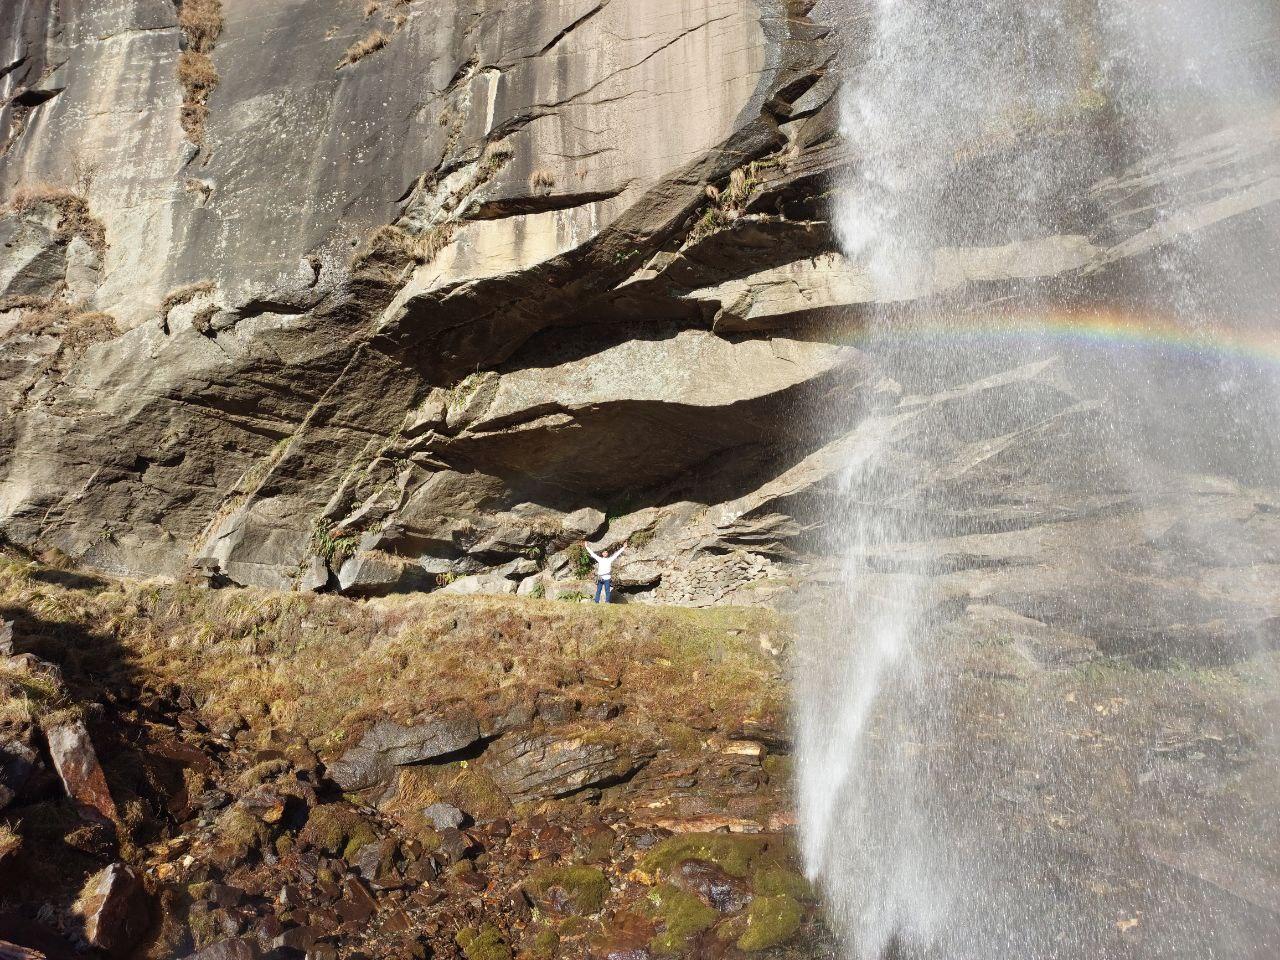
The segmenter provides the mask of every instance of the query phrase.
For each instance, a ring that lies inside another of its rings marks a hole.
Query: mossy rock
[[[454,939],[468,960],[512,960],[512,951],[497,928],[491,924],[484,924],[479,927],[466,927],[459,931]]]
[[[557,931],[551,927],[539,931],[532,937],[529,950],[531,956],[536,960],[554,960],[559,951],[560,937]]]
[[[225,863],[235,863],[247,858],[249,854],[269,841],[270,835],[265,825],[249,812],[239,807],[231,807],[220,816],[217,823],[217,843]]]
[[[323,805],[313,808],[306,824],[299,835],[299,842],[319,849],[333,855],[340,855],[349,862],[363,846],[378,841],[378,834],[373,825],[348,806],[336,803]]]
[[[747,877],[755,860],[768,846],[769,838],[753,835],[690,833],[673,836],[654,847],[642,860],[642,870],[657,875],[669,873],[683,860],[698,860],[713,863],[732,876]]]
[[[788,896],[802,902],[814,902],[817,898],[813,886],[800,872],[782,862],[768,858],[761,858],[752,871],[752,890],[758,896],[765,897]]]
[[[657,954],[668,955],[682,953],[691,939],[711,927],[719,917],[719,913],[697,897],[668,884],[661,884],[650,891],[644,908],[647,915],[661,924],[662,930],[650,941],[650,949]]]
[[[537,901],[549,901],[571,913],[582,915],[599,913],[611,888],[608,879],[601,869],[588,866],[575,865],[571,866],[549,866],[536,870],[524,885],[525,890]],[[554,894],[558,889],[560,896]]]
[[[799,930],[803,917],[803,908],[793,896],[784,895],[756,897],[748,908],[746,916],[746,930],[737,940],[737,947],[745,952],[754,952],[768,949],[786,942]]]

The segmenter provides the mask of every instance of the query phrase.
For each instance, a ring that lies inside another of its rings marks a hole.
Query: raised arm
[[[627,544],[624,542],[621,546],[615,549],[613,556],[615,560],[621,555],[626,548]]]
[[[583,546],[586,551],[594,560],[599,561],[601,560],[601,557],[596,554],[589,546],[584,543]]]

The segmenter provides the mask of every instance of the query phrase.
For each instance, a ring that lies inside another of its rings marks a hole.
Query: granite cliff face
[[[788,565],[821,552],[834,438],[899,390],[842,340],[864,310],[890,305],[908,312],[948,296],[1013,297],[1054,283],[1081,303],[1113,287],[1128,258],[1165,254],[1187,230],[1218,231],[1245,250],[1258,215],[1270,215],[1278,139],[1274,119],[1170,150],[1166,165],[1100,184],[1064,184],[1060,232],[1019,242],[995,236],[941,250],[914,289],[876,289],[865,270],[839,255],[825,199],[853,150],[838,139],[837,64],[857,65],[864,21],[856,5],[763,0],[485,4],[339,0],[263,5],[244,0],[23,1],[0,28],[0,186],[8,200],[0,274],[4,407],[0,470],[0,529],[13,542],[57,549],[107,572],[181,577],[194,570],[221,583],[373,593],[409,589],[575,591],[574,541],[633,539],[623,587],[637,598],[693,603],[768,600],[785,587]],[[1171,219],[1129,199],[1178,177],[1197,180],[1196,206]],[[1034,131],[1051,144],[1106,130],[1106,112],[1089,104]],[[979,144],[957,172],[1000,161],[1008,143]],[[805,410],[841,410],[819,433]]]

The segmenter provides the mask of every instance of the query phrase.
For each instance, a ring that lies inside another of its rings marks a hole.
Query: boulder
[[[709,906],[722,913],[734,913],[751,903],[753,895],[750,884],[740,877],[733,876],[715,864],[702,860],[690,859],[679,862],[666,878],[672,884],[696,896]]]
[[[303,592],[317,592],[327,587],[331,578],[331,574],[327,562],[321,557],[315,556],[309,561],[306,571],[299,583],[299,590]]]
[[[51,759],[68,795],[86,816],[113,824],[119,817],[103,772],[87,730],[81,720],[73,719],[50,726],[45,731]]]
[[[461,577],[448,583],[440,592],[453,594],[472,595],[489,594],[493,595],[516,594],[519,584],[500,573],[467,576]]]
[[[380,551],[359,551],[344,562],[337,573],[338,589],[344,594],[364,596],[373,596],[396,592],[426,590],[435,586],[435,577],[429,574],[416,562]]]
[[[652,756],[652,752],[638,752],[619,743],[601,739],[587,740],[572,734],[550,730],[544,733],[522,732],[502,736],[485,754],[482,762],[502,791],[514,802],[520,802],[566,796],[590,787],[604,785],[624,779],[642,767]]]
[[[481,738],[479,721],[466,710],[460,709],[447,714],[424,714],[405,724],[389,720],[379,721],[362,736],[358,744],[346,751],[341,758],[328,766],[328,776],[345,791],[364,789],[390,780],[396,766],[424,762],[469,747]]]
[[[0,657],[8,657],[13,655],[15,651],[13,633],[13,625],[12,621],[0,619]]]
[[[139,876],[131,868],[120,863],[114,863],[93,876],[86,884],[73,908],[75,914],[83,920],[85,938],[88,943],[114,956],[127,956],[147,932],[151,922],[151,908],[150,899]]]
[[[423,809],[423,816],[438,830],[461,827],[467,819],[466,815],[456,807],[446,803],[435,803]]]
[[[561,528],[567,537],[573,540],[585,540],[593,538],[599,533],[606,521],[606,515],[601,511],[587,506],[566,515],[561,522]]]
[[[0,745],[0,811],[16,797],[20,796],[40,764],[39,756],[31,740],[30,730],[23,735],[16,735]]]

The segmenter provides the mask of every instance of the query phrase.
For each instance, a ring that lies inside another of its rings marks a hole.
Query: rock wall
[[[1242,246],[1272,208],[1278,127],[1269,120],[1170,150],[1168,164],[1127,182],[1069,185],[1059,235],[944,249],[913,290],[877,290],[861,266],[843,260],[828,220],[827,197],[854,154],[837,137],[837,64],[857,64],[865,19],[857,5],[799,0],[569,0],[517,3],[326,0],[262,5],[251,0],[23,0],[0,27],[0,188],[10,204],[0,221],[1,533],[116,573],[180,577],[195,570],[217,582],[360,592],[439,588],[572,593],[582,573],[572,545],[585,538],[633,544],[619,586],[633,598],[696,603],[769,600],[786,590],[791,566],[821,552],[838,438],[868,412],[896,402],[899,389],[845,341],[870,309],[919,310],[953,296],[1016,297],[1051,284],[1081,303],[1114,289],[1128,259],[1165,254],[1188,230],[1220,232]],[[1126,205],[1133,191],[1178,176],[1202,182],[1195,207],[1172,219]],[[1085,109],[1042,134],[1066,141],[1107,121]],[[972,159],[975,171],[1009,146],[991,143]]]

